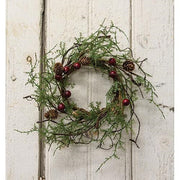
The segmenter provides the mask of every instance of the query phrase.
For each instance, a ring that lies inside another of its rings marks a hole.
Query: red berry
[[[128,106],[130,104],[130,100],[128,99],[124,99],[122,103],[123,103],[124,106]]]
[[[64,73],[66,73],[71,69],[67,66],[65,66],[63,69]]]
[[[116,64],[116,60],[114,58],[110,58],[109,61],[109,65],[115,66]]]
[[[61,81],[62,80],[62,76],[57,74],[56,73],[55,78],[57,81]]]
[[[109,75],[111,78],[115,78],[117,75],[116,71],[111,71],[109,74]]]
[[[80,69],[81,65],[81,64],[77,62],[73,64],[74,68],[76,69]]]
[[[68,98],[71,96],[71,92],[68,90],[67,89],[64,93],[64,95],[67,99]]]
[[[64,111],[65,107],[66,106],[62,103],[61,102],[58,106],[58,110],[60,111]]]

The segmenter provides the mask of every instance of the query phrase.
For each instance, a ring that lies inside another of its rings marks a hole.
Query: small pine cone
[[[62,74],[63,70],[63,65],[62,64],[58,62],[58,64],[57,62],[54,66],[54,70],[55,74],[60,75]]]
[[[45,113],[45,117],[48,119],[56,119],[58,115],[58,112],[55,110],[49,110],[49,111]]]
[[[82,65],[89,65],[90,63],[90,58],[89,58],[85,56],[86,57],[82,57],[79,61]]]
[[[126,60],[123,64],[123,69],[130,72],[134,70],[135,68],[135,67],[134,63],[130,60]]]
[[[47,112],[43,115],[48,119],[49,119],[49,112]]]

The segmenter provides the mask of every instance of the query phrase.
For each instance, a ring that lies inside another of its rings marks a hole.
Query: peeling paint
[[[86,17],[82,15],[82,19],[85,19]]]
[[[29,55],[26,59],[28,63],[31,63],[32,61],[31,55],[30,57]]]
[[[148,35],[145,36],[141,35],[137,35],[137,40],[139,44],[142,48],[148,48]]]
[[[13,76],[12,74],[11,79],[12,81],[16,81],[17,79],[14,74]]]
[[[160,83],[155,86],[156,87],[160,87],[166,84],[164,83]]]

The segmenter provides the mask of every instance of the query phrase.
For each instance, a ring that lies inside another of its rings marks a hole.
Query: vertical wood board
[[[61,41],[66,42],[67,48],[71,46],[74,41],[74,37],[79,36],[80,31],[85,35],[87,35],[88,15],[88,0],[62,0],[61,3],[57,0],[49,0],[47,4],[47,50],[52,48],[56,44],[57,44]],[[87,179],[87,167],[88,163],[87,158],[87,146],[83,145],[75,146],[76,145],[59,150],[58,149],[53,157],[55,146],[52,146],[52,149],[48,152],[47,150],[46,159],[47,164],[46,171],[46,179],[59,180],[76,180]],[[73,73],[71,80],[76,84],[74,89],[72,90],[72,94],[71,98],[81,107],[87,108],[88,104],[87,105],[88,83],[88,76],[87,69],[81,69],[77,72]],[[61,59],[58,60],[61,61]]]
[[[24,86],[27,81],[27,77],[24,73],[30,69],[29,63],[26,58],[30,55],[29,60],[32,58],[33,63],[35,61],[34,56],[35,51],[39,56],[40,44],[39,40],[40,28],[40,18],[41,6],[40,1],[33,0],[29,1],[17,0],[8,0],[7,3],[7,55],[6,94],[7,92],[6,101],[6,169],[6,180],[19,180],[24,179],[28,180],[37,179],[38,173],[38,135],[33,133],[27,136],[26,134],[21,134],[15,131],[15,129],[22,130],[30,130],[35,122],[38,121],[38,113],[36,105],[33,102],[29,103],[22,98],[32,93],[33,89],[29,86]]]
[[[100,149],[96,149],[96,144],[94,143],[89,146],[89,152],[88,150],[89,158],[89,179],[98,180],[107,180],[111,179],[115,180],[122,179],[130,179],[131,175],[131,167],[130,163],[131,161],[131,157],[130,144],[128,135],[124,132],[123,136],[125,144],[124,146],[125,150],[119,149],[118,151],[118,155],[120,159],[116,159],[112,158],[105,164],[99,172],[95,173],[100,164],[108,157],[113,154],[113,150],[108,150],[108,151]],[[106,0],[93,0],[90,1],[89,24],[89,34],[95,31],[103,21],[105,18],[105,25],[110,25],[111,21],[117,26],[121,29],[127,34],[128,38],[130,37],[130,1],[124,1],[114,0],[110,1]],[[113,82],[112,79],[109,79],[108,75],[102,77],[102,74],[91,70],[89,80],[90,87],[89,98],[89,102],[93,101],[94,102],[99,101],[102,103],[101,107],[105,107],[106,103],[106,94]],[[121,48],[125,48],[130,46],[130,44],[124,36],[119,34],[118,39],[121,43]]]
[[[161,0],[157,1],[139,0],[134,0],[132,8],[133,12],[132,16],[133,20],[133,25],[132,29],[133,35],[133,48],[136,57],[148,58],[148,61],[144,63],[144,69],[154,77],[149,78],[157,89],[157,93],[160,97],[155,101],[173,108],[173,0]],[[155,107],[147,102],[146,103],[141,97],[138,102],[137,110],[141,120],[141,131],[139,139],[139,144],[141,148],[139,150],[133,145],[133,153],[132,155],[133,159],[132,163],[133,169],[133,180],[142,180],[140,179],[153,180],[157,179],[160,180],[173,180],[173,112],[168,108],[163,108],[164,113],[166,118],[164,119]]]
[[[111,19],[116,24],[122,27],[129,37],[130,28],[129,25],[129,19],[130,3],[128,2],[114,0],[113,2],[97,0],[99,1],[79,1],[75,0],[71,1],[58,1],[54,0],[52,1],[48,1],[47,6],[47,49],[51,48],[59,41],[66,41],[70,46],[75,36],[82,32],[84,36],[88,36],[92,32],[98,28],[105,18],[107,18],[106,22],[107,26]],[[95,144],[87,146],[73,146],[69,148],[65,148],[64,150],[56,151],[56,153],[53,157],[53,149],[49,152],[47,152],[47,179],[67,179],[71,180],[78,179],[118,179],[130,179],[130,146],[128,141],[126,152],[124,151],[120,152],[120,160],[113,160],[113,159],[104,166],[105,169],[97,173],[94,173],[98,167],[110,153],[97,149]],[[86,68],[83,68],[72,76],[72,80],[77,84],[72,92],[72,97],[78,105],[86,108],[91,101],[102,101],[102,104],[105,105],[105,95],[111,84],[108,78],[102,78],[101,74],[97,74],[90,69]],[[125,46],[130,46],[127,41]],[[127,16],[123,16],[125,12]]]

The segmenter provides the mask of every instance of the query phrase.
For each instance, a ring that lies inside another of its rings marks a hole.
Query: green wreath
[[[140,120],[135,111],[135,102],[140,94],[144,98],[143,92],[149,95],[147,99],[156,106],[161,110],[154,100],[157,95],[153,86],[146,78],[150,75],[143,70],[142,65],[147,59],[141,60],[134,58],[131,48],[128,47],[124,49],[120,48],[121,44],[117,39],[118,35],[123,34],[125,38],[126,36],[123,31],[111,23],[112,24],[108,27],[101,24],[99,29],[88,37],[83,37],[80,33],[80,37],[76,38],[73,46],[66,50],[65,43],[62,42],[49,51],[40,61],[36,60],[34,64],[30,61],[31,69],[28,73],[28,80],[27,84],[30,84],[36,89],[32,95],[24,97],[28,100],[33,100],[38,103],[39,110],[45,109],[44,119],[36,123],[45,124],[40,126],[36,125],[28,132],[38,131],[40,135],[48,145],[55,143],[57,146],[57,150],[72,144],[88,144],[95,141],[99,149],[108,150],[112,149],[112,155],[103,162],[98,169],[99,170],[104,163],[112,157],[118,158],[117,154],[117,150],[123,147],[123,142],[122,132],[124,131],[128,133],[132,132],[132,122],[137,120],[138,130],[134,139],[129,139],[139,148],[137,142],[140,131]],[[100,102],[90,103],[89,110],[78,106],[71,98],[71,93],[69,88],[74,86],[73,82],[69,81],[70,76],[84,66],[92,66],[95,70],[107,75],[113,79],[113,83],[106,95],[106,107],[101,108]],[[39,64],[43,65],[44,70],[40,73],[36,73],[36,68]]]

